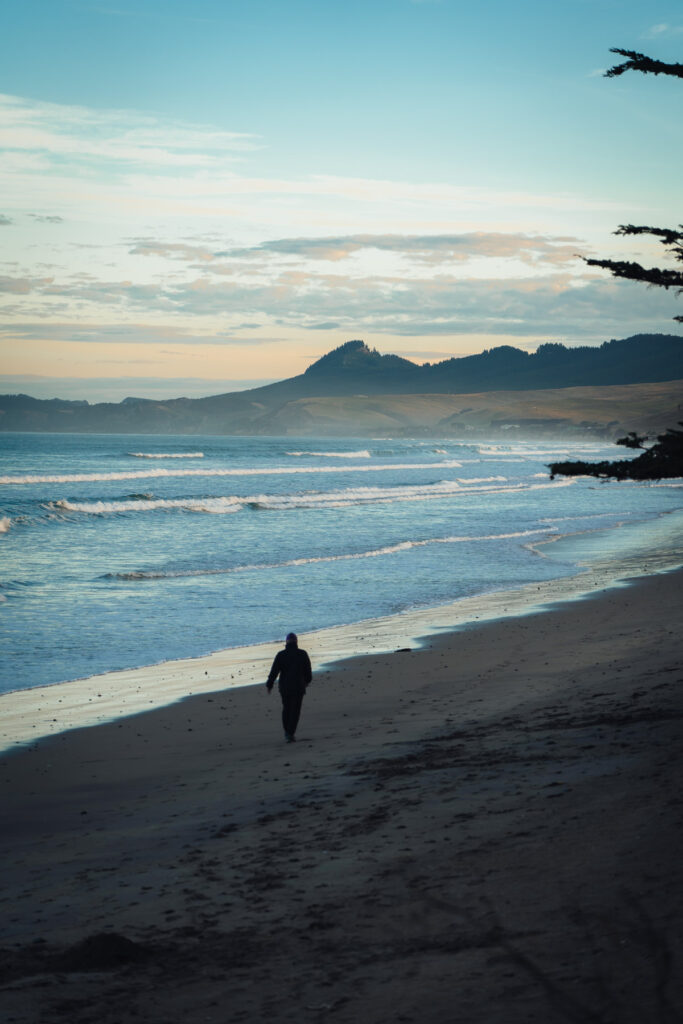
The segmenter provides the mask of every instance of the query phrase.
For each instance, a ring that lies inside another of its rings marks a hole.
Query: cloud
[[[582,245],[579,239],[568,236],[553,237],[537,235],[502,233],[472,232],[460,234],[436,235],[384,235],[362,234],[335,237],[293,238],[267,241],[250,249],[216,254],[236,256],[269,253],[332,261],[341,260],[359,251],[373,249],[406,255],[428,263],[465,261],[473,257],[517,258],[529,263],[545,262],[556,265],[574,262]]]
[[[88,273],[72,274],[62,282],[50,277],[8,276],[0,278],[0,292],[32,298],[9,310],[7,315],[33,327],[35,337],[65,341],[232,345],[262,344],[280,329],[350,332],[349,337],[376,332],[411,337],[449,334],[535,336],[542,334],[595,338],[640,330],[672,330],[670,319],[678,310],[671,296],[612,279],[573,262],[577,246],[570,237],[494,233],[471,233],[455,235],[353,235],[328,238],[280,239],[247,249],[226,268],[209,246],[139,240],[131,251],[193,262],[189,274],[166,274],[155,280],[101,279]],[[415,262],[365,270],[344,264],[342,254],[353,257],[366,248],[384,251]],[[5,334],[19,338],[23,329],[8,325]]]
[[[298,237],[268,240],[251,247],[221,249],[204,245],[166,242],[147,238],[137,240],[128,254],[165,258],[188,263],[213,275],[251,279],[280,273],[285,259],[291,267],[298,261],[305,273],[306,262],[334,263],[360,256],[367,258],[362,271],[364,277],[373,272],[367,260],[383,253],[400,259],[393,269],[409,278],[416,271],[410,267],[411,261],[422,276],[432,268],[434,272],[460,265],[463,274],[468,274],[468,265],[478,260],[477,276],[486,275],[485,260],[497,260],[497,266],[488,268],[491,276],[515,276],[515,261],[537,274],[577,264],[578,254],[587,252],[585,244],[575,237],[481,231],[456,234],[424,235],[378,234],[357,234],[340,236]]]
[[[645,38],[659,38],[663,36],[671,36],[683,33],[683,25],[672,25],[668,23],[659,23],[650,27],[645,34]]]
[[[411,338],[466,335],[563,338],[599,341],[643,331],[675,332],[671,318],[679,309],[670,294],[594,273],[579,277],[565,271],[538,277],[499,279],[463,279],[443,273],[429,279],[382,276],[363,278],[342,274],[315,274],[288,269],[272,281],[253,284],[205,276],[143,290],[126,282],[85,282],[72,288],[83,319],[68,319],[68,307],[52,310],[48,319],[30,321],[20,309],[13,313],[22,322],[1,325],[0,337],[18,343],[36,340],[90,344],[161,344],[168,346],[257,346],[280,342],[293,331],[328,331],[353,337],[384,334]],[[438,358],[438,354],[414,350],[417,358]],[[22,294],[21,279],[13,279],[13,294]],[[89,302],[93,315],[86,317]]]
[[[232,333],[224,330],[214,331],[209,327],[202,330],[190,331],[167,324],[125,323],[57,322],[26,321],[22,322],[0,324],[0,341],[4,338],[19,342],[43,341],[115,344],[165,344],[171,346],[201,346],[208,345],[231,346],[256,346],[281,342],[281,338],[277,336],[252,336]],[[251,325],[241,324],[241,330],[247,330]]]
[[[602,303],[609,322],[642,322],[644,314],[627,300],[621,318],[611,307],[610,283],[589,277],[576,254],[588,252],[583,241],[557,227],[564,217],[575,233],[596,234],[597,211],[624,214],[623,203],[566,194],[542,194],[440,183],[317,175],[299,178],[250,176],[225,166],[258,144],[255,136],[124,110],[96,110],[0,95],[0,142],[6,154],[0,179],[7,215],[0,215],[0,224],[22,221],[68,226],[51,234],[51,248],[37,247],[30,231],[0,281],[5,319],[21,322],[3,337],[65,341],[249,346],[276,339],[279,330],[393,334],[409,337],[462,333],[537,335],[539,329],[588,337],[603,333],[598,320]],[[671,301],[651,301],[638,289],[641,307],[670,330]],[[459,230],[458,225],[492,225],[491,230]],[[35,261],[49,257],[49,267]]]
[[[198,261],[210,261],[216,258],[215,252],[203,246],[192,245],[184,243],[171,243],[155,241],[151,239],[139,239],[129,251],[131,255],[153,256],[193,262]]]
[[[0,293],[23,295],[39,290],[43,289],[48,286],[53,282],[54,278],[13,277],[5,276],[0,276]]]
[[[205,125],[196,125],[129,110],[98,110],[81,106],[53,104],[0,93],[0,146],[8,153],[34,157],[38,162],[34,169],[60,168],[64,162],[86,174],[99,166],[110,176],[118,170],[129,170],[135,167],[170,169],[184,168],[197,170],[222,165],[225,160],[256,146],[255,137],[244,133],[233,133]]]
[[[0,146],[3,150],[0,189],[6,211],[51,210],[75,225],[89,224],[92,235],[96,226],[126,223],[137,244],[146,242],[152,219],[163,217],[166,224],[191,218],[193,232],[200,223],[214,227],[230,218],[232,234],[243,239],[288,238],[303,224],[328,224],[330,233],[346,231],[350,223],[357,232],[369,224],[384,231],[407,224],[556,223],[561,215],[589,215],[593,225],[598,215],[634,218],[615,198],[551,191],[539,192],[461,184],[456,181],[416,181],[320,174],[288,177],[277,175],[275,158],[266,163],[271,177],[253,172],[253,154],[264,145],[255,133],[231,132],[211,124],[192,123],[132,110],[101,109],[49,103],[0,93]]]
[[[56,215],[49,215],[29,214],[29,216],[38,222],[56,224],[63,223],[64,219],[60,216]]]
[[[670,330],[675,308],[670,297],[640,288],[632,282],[621,282],[585,275],[580,279],[564,272],[541,278],[462,280],[444,275],[428,280],[381,277],[362,279],[341,274],[311,275],[291,270],[280,275],[275,283],[253,286],[204,278],[168,288],[167,299],[182,315],[220,318],[238,314],[260,317],[262,322],[308,330],[329,323],[352,336],[364,333],[388,333],[414,337],[438,334],[536,335],[542,333],[601,339],[605,331],[633,333],[634,328]]]

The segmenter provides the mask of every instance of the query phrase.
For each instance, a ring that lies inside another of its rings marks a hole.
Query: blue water
[[[543,558],[531,545],[550,537],[579,535],[590,559],[640,523],[644,531],[683,504],[681,481],[660,485],[548,479],[547,462],[563,457],[602,458],[624,453],[602,444],[465,444],[452,441],[139,436],[0,434],[0,624],[3,640],[1,692],[280,638],[291,629],[299,632],[445,603],[461,597],[573,574],[577,568],[570,548],[555,544],[552,558]]]

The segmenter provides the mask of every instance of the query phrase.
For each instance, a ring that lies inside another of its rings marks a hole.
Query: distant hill
[[[258,388],[198,399],[177,398],[164,401],[128,398],[121,402],[93,404],[55,399],[41,400],[24,395],[0,395],[0,430],[62,432],[185,434],[267,434],[360,433],[362,421],[370,431],[382,432],[381,423],[371,426],[372,417],[359,418],[356,398],[395,397],[481,396],[493,392],[516,393],[519,408],[530,409],[539,404],[529,392],[558,391],[558,404],[561,390],[654,384],[683,380],[683,338],[670,335],[636,335],[627,339],[609,341],[597,347],[544,344],[534,354],[505,345],[473,355],[421,366],[395,355],[382,355],[359,340],[349,341],[317,360],[301,375]],[[344,403],[330,402],[331,421],[325,427],[324,399],[347,400],[348,415],[345,422]],[[459,430],[464,424],[444,415],[441,430]],[[585,421],[602,425],[602,430],[609,421],[591,414]],[[389,416],[385,431],[400,429],[400,424]],[[666,393],[681,394],[681,387],[674,385]],[[421,426],[410,415],[408,420],[416,430]],[[626,418],[627,430],[640,427]],[[486,430],[486,423],[477,421],[477,429]],[[324,400],[314,404],[315,414],[308,399]],[[535,417],[526,415],[515,417],[531,421]],[[426,418],[435,428],[432,415]],[[621,414],[611,421],[622,422]]]
[[[263,431],[270,435],[392,437],[409,436],[501,439],[576,438],[599,438],[611,441],[632,431],[653,436],[680,420],[683,403],[683,380],[663,383],[510,391],[489,391],[476,394],[388,395],[302,398],[285,404],[271,414]]]
[[[552,343],[541,345],[533,354],[510,346],[500,346],[475,355],[454,358],[420,366],[394,355],[381,355],[360,341],[350,341],[329,353],[310,366],[302,377],[307,386],[315,382],[318,393],[334,394],[353,393],[353,388],[361,386],[368,393],[475,393],[500,390],[522,390],[658,382],[683,378],[683,337],[669,335],[636,335],[626,339],[606,342],[599,346],[570,347]]]

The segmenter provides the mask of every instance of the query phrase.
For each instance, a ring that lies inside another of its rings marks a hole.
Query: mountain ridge
[[[608,341],[599,346],[579,346],[572,348],[556,343],[545,343],[532,353],[507,345],[486,349],[482,353],[419,365],[394,354],[381,354],[356,338],[319,357],[300,375],[249,390],[192,399],[182,397],[163,400],[128,398],[118,403],[88,403],[83,400],[38,399],[25,395],[0,395],[0,431],[215,434],[280,433],[286,424],[288,432],[317,432],[321,425],[310,421],[301,401],[309,399],[350,399],[354,397],[481,395],[494,392],[516,392],[522,405],[533,406],[533,392],[540,391],[623,386],[653,384],[683,380],[683,337],[657,334]],[[353,416],[347,425],[353,434]]]

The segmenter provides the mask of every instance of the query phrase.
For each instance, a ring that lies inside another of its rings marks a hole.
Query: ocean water
[[[665,547],[683,504],[683,480],[658,483],[601,482],[593,479],[550,480],[546,464],[555,459],[623,457],[623,450],[597,443],[461,443],[451,440],[387,440],[99,435],[0,434],[0,628],[3,646],[1,693],[281,638],[290,630],[301,632],[439,605],[461,598],[577,574],[577,563],[629,554],[650,543]]]

